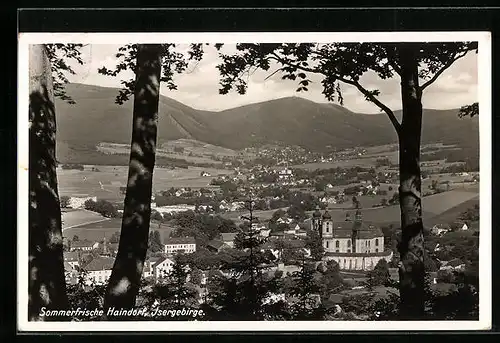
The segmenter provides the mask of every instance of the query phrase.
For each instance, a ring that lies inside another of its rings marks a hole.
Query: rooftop
[[[71,241],[71,247],[92,247],[95,243],[95,242],[88,240],[84,239],[86,240]]]
[[[212,240],[208,242],[207,245],[208,246],[218,250],[219,249],[226,244],[222,241],[218,240]]]
[[[222,239],[222,241],[226,242],[234,240],[237,234],[238,233],[221,233],[220,235]]]
[[[113,268],[114,262],[114,258],[100,256],[95,258],[92,261],[86,265],[85,270],[90,271],[110,270]]]
[[[167,245],[189,244],[196,244],[194,237],[169,237],[164,240],[164,244]]]
[[[74,251],[70,252],[65,252],[63,253],[64,261],[77,261],[79,260],[78,256],[78,252]]]
[[[340,253],[333,252],[329,252],[325,253],[326,256],[345,257],[361,257],[369,255],[372,256],[388,256],[393,252],[389,250],[385,251],[376,253],[375,252],[365,253],[344,253],[338,252]]]

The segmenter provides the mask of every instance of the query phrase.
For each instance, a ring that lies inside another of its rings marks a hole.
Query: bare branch
[[[337,77],[340,81],[354,86],[364,95],[372,102],[376,105],[383,111],[387,114],[396,131],[399,135],[401,129],[401,125],[395,116],[393,111],[388,107],[384,104],[374,95],[366,89],[357,81],[346,79],[342,77]]]
[[[434,74],[433,77],[426,82],[420,87],[420,91],[423,92],[423,90],[429,86],[436,81],[441,74],[451,66],[454,62],[463,57],[470,51],[466,50],[461,53],[462,54],[457,54],[454,58],[450,59],[447,63],[445,63],[443,67]]]
[[[283,69],[280,68],[276,70],[264,79],[265,80],[267,80],[271,77]]]

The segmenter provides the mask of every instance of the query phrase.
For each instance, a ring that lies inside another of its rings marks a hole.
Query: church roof
[[[383,233],[380,228],[367,222],[344,221],[342,222],[333,222],[333,238],[348,238],[352,237],[353,232],[353,228],[357,228],[357,238],[362,239],[368,239],[380,237],[383,237]]]

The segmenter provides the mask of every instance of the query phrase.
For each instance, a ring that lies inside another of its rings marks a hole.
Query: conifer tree
[[[183,254],[177,254],[174,258],[174,264],[171,271],[167,274],[165,278],[153,287],[152,295],[154,299],[158,301],[158,306],[163,309],[167,308],[174,310],[179,310],[196,307],[198,306],[198,292],[192,284],[188,282],[189,271],[188,258]],[[188,320],[188,317],[167,317],[166,319]]]
[[[210,281],[209,290],[208,312],[211,319],[238,320],[256,320],[275,319],[283,315],[284,302],[267,300],[279,291],[279,281],[273,274],[268,272],[271,262],[261,248],[266,239],[261,237],[259,231],[250,225],[257,219],[253,216],[254,203],[253,199],[246,201],[246,207],[249,211],[250,215],[241,217],[248,222],[246,229],[241,229],[235,239],[235,248],[241,250],[241,254],[237,254],[221,268],[222,273],[215,275]]]
[[[301,269],[292,274],[292,283],[290,288],[287,293],[287,297],[292,299],[289,309],[292,320],[322,320],[327,313],[321,303],[320,294],[322,288],[315,276],[315,270],[312,264],[306,262],[303,257],[301,264]]]

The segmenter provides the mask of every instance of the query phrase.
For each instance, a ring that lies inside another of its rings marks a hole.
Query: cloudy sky
[[[161,87],[161,93],[196,109],[217,111],[253,103],[290,96],[299,96],[317,102],[326,102],[322,93],[321,79],[314,77],[308,92],[296,93],[297,83],[289,80],[281,80],[279,73],[265,80],[272,72],[257,71],[249,77],[247,94],[243,95],[232,93],[225,95],[219,95],[219,73],[215,66],[220,62],[217,51],[212,47],[205,47],[205,54],[202,61],[189,67],[188,72],[175,76],[175,81],[178,86],[178,90],[170,91],[165,87]],[[442,109],[456,108],[477,101],[477,55],[472,51],[443,73],[438,80],[424,91],[423,104],[425,108]],[[115,55],[120,45],[98,45],[94,44],[83,47],[82,52],[85,65],[75,67],[76,74],[68,79],[73,82],[110,87],[120,87],[120,80],[131,78],[131,73],[121,73],[121,79],[97,74],[97,68],[104,66],[112,69],[116,64]],[[367,89],[379,89],[381,93],[379,97],[383,102],[394,110],[401,109],[399,78],[382,81],[375,74],[367,73],[361,78],[361,84]],[[352,86],[342,85],[342,89],[344,100],[344,106],[353,111],[365,113],[374,113],[379,111],[378,107],[366,101],[362,95]],[[235,50],[233,45],[226,45],[224,52],[229,53]],[[187,49],[184,45],[181,49]]]

